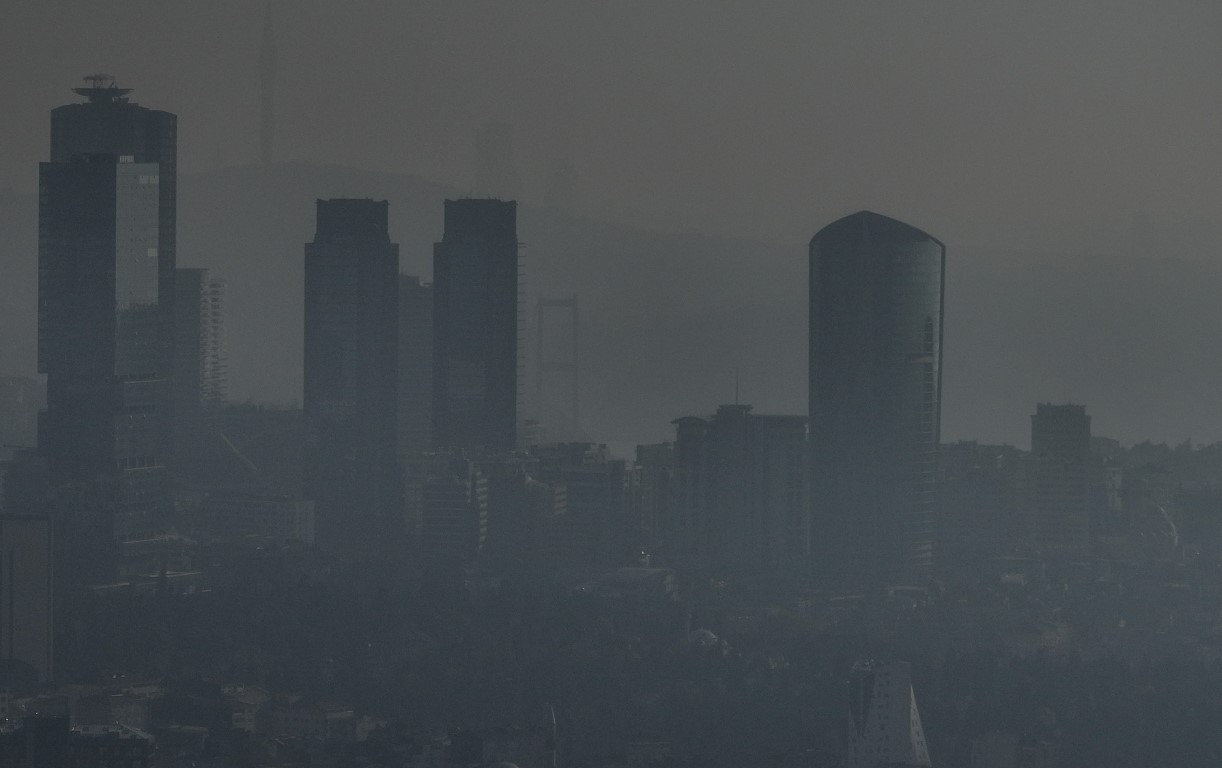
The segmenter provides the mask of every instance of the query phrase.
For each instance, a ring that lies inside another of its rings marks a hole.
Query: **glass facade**
[[[812,536],[816,571],[856,582],[901,583],[922,578],[932,567],[935,514],[935,483],[939,430],[944,246],[934,238],[906,224],[869,212],[861,212],[837,221],[817,233],[810,245],[810,380]]]
[[[79,578],[108,578],[104,536],[126,541],[155,535],[168,529],[173,507],[166,470],[171,432],[169,385],[172,370],[173,308],[176,226],[176,116],[129,102],[129,90],[95,83],[95,87],[74,89],[87,101],[52,109],[50,161],[40,166],[39,245],[39,370],[47,376],[47,408],[39,417],[39,450],[47,459],[53,483],[88,500],[65,530],[71,559],[98,566],[80,569]]]
[[[166,476],[165,400],[167,387],[159,271],[160,213],[159,173],[157,164],[122,162],[110,155],[85,155],[66,163],[46,163],[41,168],[40,231],[40,367],[48,376],[48,407],[40,422],[40,445],[58,482],[102,483],[108,491],[95,496],[107,500],[108,527],[118,540],[146,537],[164,529],[169,506]]]

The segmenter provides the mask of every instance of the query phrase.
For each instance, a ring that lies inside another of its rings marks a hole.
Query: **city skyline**
[[[948,336],[959,353],[946,360],[947,436],[1026,444],[1025,411],[1012,403],[1044,400],[1090,402],[1102,430],[1127,442],[1222,439],[1222,420],[1201,417],[1211,384],[1222,379],[1222,350],[1206,329],[1214,314],[1206,287],[1222,284],[1222,274],[1206,258],[1209,227],[1185,226],[1172,218],[1129,215],[1122,227],[1095,225],[1096,232],[1125,240],[1122,248],[1064,258],[1054,254],[1070,245],[1050,245],[1046,256],[1022,250],[1029,239],[1001,237],[987,248],[944,235],[963,256],[947,276],[962,301],[948,310]],[[614,386],[606,376],[626,361],[613,355],[622,339],[601,346],[607,353],[585,354],[584,401],[609,403],[605,411],[590,409],[587,418],[625,455],[634,443],[661,439],[666,431],[658,425],[676,413],[709,410],[727,396],[712,393],[710,383],[721,380],[720,392],[730,392],[734,369],[741,370],[744,389],[757,406],[773,412],[798,412],[803,398],[795,369],[782,367],[803,343],[799,308],[787,287],[797,275],[796,247],[769,245],[767,241],[713,239],[708,270],[690,263],[710,241],[703,236],[684,237],[676,251],[672,237],[615,225],[616,239],[650,240],[652,249],[676,261],[665,270],[671,290],[696,268],[716,290],[682,310],[651,308],[679,331],[710,314],[741,334],[733,367],[717,371],[712,335],[694,331],[704,357],[684,360],[690,369],[676,377],[686,392],[656,380],[647,400],[654,413],[619,434],[610,434],[607,424],[629,424],[614,396],[596,389]],[[180,246],[183,266],[203,267],[233,281],[231,309],[239,324],[252,329],[231,344],[231,396],[263,402],[299,403],[300,357],[295,344],[282,345],[273,340],[297,327],[251,325],[267,312],[252,302],[270,298],[290,317],[297,299],[277,292],[299,276],[262,290],[250,274],[271,269],[275,255],[292,243],[267,216],[255,224],[251,205],[218,208],[218,188],[239,185],[235,200],[279,179],[309,179],[299,190],[311,196],[343,196],[358,192],[403,202],[405,219],[394,236],[404,247],[403,271],[429,279],[427,251],[441,225],[434,204],[415,203],[422,190],[436,190],[432,200],[462,192],[464,187],[430,184],[410,179],[288,161],[187,177],[186,193],[206,206],[188,208]],[[593,287],[607,279],[593,263],[619,260],[621,275],[643,279],[646,274],[619,242],[591,242],[589,258],[576,260],[571,271],[562,260],[586,248],[563,211],[522,204],[531,268],[526,285],[531,294],[583,294],[593,329],[603,325],[622,338],[631,298],[625,285],[601,298]],[[6,302],[2,344],[5,373],[32,374],[29,349],[16,340],[30,315],[29,298]],[[30,273],[28,235],[16,218],[7,255],[17,279]],[[0,218],[21,211],[33,198],[0,194]],[[1090,292],[1080,313],[1064,297],[1102,280],[1109,290]],[[605,234],[610,211],[577,219],[581,228]],[[999,355],[998,339],[1018,334],[1020,355]],[[254,225],[260,230],[236,248],[231,234]],[[912,208],[882,207],[888,213],[913,219]],[[280,195],[266,194],[261,204],[281,208]],[[460,154],[475,159],[476,133]],[[799,225],[809,230],[834,216],[821,216]],[[143,89],[145,83],[123,76],[119,84]],[[749,257],[750,268],[733,263],[734,255]],[[1053,345],[1036,346],[1049,333],[1057,337]],[[1116,328],[1141,340],[1128,343]],[[1011,300],[991,301],[991,291]],[[233,227],[210,226],[217,221],[232,222]],[[811,199],[826,197],[822,185]],[[272,219],[286,220],[282,208]]]
[[[1066,337],[1047,350],[1041,350],[1034,366],[1050,378],[1035,385],[1034,374],[1016,375],[1017,367],[1003,383],[1000,369],[981,369],[975,363],[982,350],[996,346],[996,332],[991,338],[983,332],[989,328],[988,322],[963,325],[962,318],[982,319],[977,313],[979,306],[992,306],[982,294],[970,287],[956,290],[962,299],[948,310],[951,319],[949,335],[969,333],[967,342],[958,341],[951,345],[964,354],[952,355],[948,363],[948,382],[947,435],[955,439],[977,439],[1026,445],[1023,410],[1012,405],[1017,402],[1042,401],[1089,402],[1106,432],[1130,443],[1150,439],[1176,442],[1193,438],[1206,443],[1213,441],[1210,428],[1193,414],[1192,401],[1175,398],[1157,398],[1160,384],[1159,367],[1142,366],[1130,385],[1112,376],[1111,390],[1097,394],[1099,383],[1090,381],[1093,366],[1068,367],[1056,364],[1052,355],[1063,355],[1069,351],[1066,342],[1078,345],[1097,343],[1103,372],[1125,366],[1126,359],[1120,355],[1147,355],[1164,367],[1163,360],[1209,343],[1209,337],[1201,335],[1199,324],[1189,325],[1169,319],[1144,334],[1167,333],[1160,328],[1174,328],[1173,333],[1185,335],[1165,347],[1148,345],[1134,353],[1121,336],[1113,336],[1097,314],[1108,309],[1091,308],[1082,329],[1091,336],[1077,337],[1082,331]],[[298,386],[298,373],[292,370],[278,372],[273,379],[250,365],[251,343],[264,330],[256,327],[253,334],[242,334],[237,337],[232,356],[232,393],[236,398],[285,403],[297,401],[299,395],[291,394]],[[798,412],[798,388],[794,375],[762,377],[763,371],[751,365],[739,365],[747,391],[755,403],[772,412]],[[659,439],[666,432],[657,426],[677,413],[712,408],[715,403],[726,400],[725,395],[704,395],[685,404],[673,404],[655,412],[647,427],[636,426],[634,434],[614,434],[595,428],[622,454],[630,453],[632,444]],[[563,265],[551,263],[551,259],[532,258],[526,282],[527,288],[540,294],[557,286],[571,287],[574,274],[588,285],[591,276],[581,274],[583,267],[566,276]],[[1022,332],[1038,338],[1059,315],[1062,324],[1073,318],[1074,306],[1058,302],[1049,295],[1045,300],[1047,312],[1043,317],[1025,317]],[[254,308],[249,305],[254,289],[242,276],[244,265],[237,268],[238,280],[233,289],[233,308],[242,325],[250,327],[241,312],[267,313],[265,307]],[[948,274],[950,283],[967,279],[977,284],[981,277],[978,252],[960,248],[964,256]],[[558,253],[557,244],[569,251],[573,245],[556,241],[553,222],[547,222],[548,212],[536,210],[532,217],[537,223],[543,214],[545,239],[540,240],[537,225],[530,237],[532,243],[544,242],[546,251]],[[1158,408],[1172,408],[1179,412],[1170,420],[1153,410],[1135,410],[1130,406],[1134,388]],[[1047,282],[1060,281],[1063,285],[1052,287],[1053,291],[1072,290],[1074,286],[1056,273],[1065,266],[1044,263],[1031,275],[1047,273]],[[411,223],[411,239],[419,239],[417,222],[433,220],[428,211],[434,204],[427,206],[411,206],[407,216]],[[1097,276],[1121,286],[1136,262],[1128,261]],[[418,271],[424,275],[426,262],[417,246],[405,258],[403,272]],[[1211,358],[1197,354],[1191,361],[1181,359],[1196,376],[1209,376]],[[772,361],[786,348],[793,350],[796,339],[785,339],[783,334],[774,336],[779,343],[776,350],[770,353]],[[978,387],[972,379],[981,374],[990,376],[1003,386]],[[1109,310],[1121,314],[1135,299],[1129,292]],[[776,320],[770,313],[785,311],[782,304],[762,311],[757,323]],[[594,355],[587,356],[587,361],[597,372],[599,363],[605,366],[616,361]],[[586,376],[582,387],[607,386],[603,376]],[[1178,388],[1190,387],[1196,393],[1200,388],[1188,376],[1173,385]],[[277,345],[280,351],[268,357],[261,351],[259,359],[265,363],[295,345]],[[1075,281],[1095,278],[1089,271],[1080,270],[1068,278]],[[741,282],[736,284],[748,288],[750,297],[743,301],[757,301],[758,288]],[[1190,301],[1175,309],[1176,313],[1195,312],[1196,302]],[[722,392],[730,389],[733,371],[725,371]],[[1092,271],[1107,264],[1103,257],[1091,257]],[[615,306],[616,298],[602,298],[604,313]],[[347,188],[331,180],[315,185],[321,188]],[[1011,264],[1008,268],[1014,275],[1023,274],[1020,264]],[[760,353],[740,348],[735,353],[759,357]],[[252,391],[251,376],[262,376],[262,382]],[[223,267],[212,271],[225,276],[233,273]],[[187,215],[190,219],[198,215],[193,207],[187,207]],[[1125,352],[1109,348],[1109,338]],[[714,361],[711,357],[700,363],[706,368]],[[702,384],[706,387],[712,381],[705,373]],[[1162,281],[1154,280],[1155,291],[1161,290]],[[672,390],[665,396],[673,400],[678,391]],[[209,257],[204,263],[212,267],[215,257]],[[1155,262],[1149,262],[1149,269],[1160,269]],[[1079,356],[1080,363],[1096,362]],[[1030,281],[1032,277],[1024,277],[1018,286]],[[772,249],[780,255],[790,249]],[[612,412],[594,415],[606,419]],[[654,385],[661,388],[665,383],[659,379]],[[597,306],[600,299],[596,292],[593,303]],[[198,234],[187,239],[198,243]],[[1018,396],[1008,390],[1022,389]],[[1004,403],[1004,410],[999,410],[996,403]],[[200,263],[197,257],[187,263]],[[995,402],[986,406],[986,399],[991,399]],[[13,358],[5,356],[11,367]],[[197,252],[197,245],[187,247]],[[967,271],[970,277],[959,277]],[[1110,334],[1101,340],[1099,334]]]
[[[1191,427],[1222,437],[1222,257],[1222,221],[1208,203],[1222,179],[1185,126],[1212,127],[1182,67],[1222,61],[1207,31],[1222,15],[1199,0],[1171,0],[1192,22],[1118,0],[1134,18],[1037,0],[1022,11],[871,0],[850,7],[785,0],[757,9],[713,2],[390,4],[309,0],[181,7],[136,0],[109,17],[80,0],[64,0],[57,35],[31,33],[40,89],[77,53],[53,59],[88,29],[83,51],[174,59],[118,78],[91,67],[73,102],[50,108],[50,150],[22,156],[38,173],[38,192],[0,192],[0,468],[0,751],[16,768],[79,765],[442,768],[707,768],[1213,766],[1222,752],[1222,445],[1150,441]],[[0,175],[29,126],[20,116],[0,146]],[[208,44],[206,78],[180,25]],[[30,6],[18,26],[49,23]],[[1084,242],[1104,254],[1064,256]]]

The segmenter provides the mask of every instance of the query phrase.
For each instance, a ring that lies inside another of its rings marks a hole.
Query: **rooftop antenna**
[[[126,97],[133,89],[117,87],[114,76],[104,73],[86,74],[83,79],[90,85],[88,87],[74,88],[74,92],[87,98],[90,103],[122,103],[127,101]]]

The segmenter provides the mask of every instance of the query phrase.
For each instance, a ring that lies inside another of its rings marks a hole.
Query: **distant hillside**
[[[1088,404],[1096,432],[1130,440],[1222,439],[1222,333],[1222,268],[1217,261],[1176,259],[1174,253],[1057,257],[1010,253],[1003,247],[980,248],[949,242],[943,435],[1025,443],[1029,416],[1038,400],[1076,400]],[[671,435],[670,420],[680,415],[708,413],[734,396],[735,369],[741,370],[742,398],[761,412],[805,412],[807,264],[804,244],[780,245],[696,235],[660,234],[577,217],[559,210],[522,206],[519,222],[527,284],[526,351],[534,355],[533,306],[535,296],[579,294],[582,307],[582,377],[585,432],[618,448]],[[313,202],[318,197],[363,196],[390,200],[392,237],[400,244],[403,272],[430,275],[432,245],[442,231],[442,200],[458,191],[412,177],[328,166],[280,164],[267,168],[239,168],[183,177],[180,183],[179,265],[207,267],[229,281],[227,329],[233,399],[292,403],[300,399],[302,331],[302,245],[313,236]],[[30,375],[35,363],[36,201],[32,196],[0,195],[0,266],[0,374]],[[525,389],[533,393],[533,369],[527,364]],[[827,221],[811,221],[812,233]]]

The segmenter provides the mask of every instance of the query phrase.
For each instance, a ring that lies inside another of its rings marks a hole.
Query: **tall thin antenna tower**
[[[276,72],[276,47],[273,26],[272,4],[270,0],[265,7],[265,15],[259,51],[260,93],[260,162],[265,165],[270,164],[273,158],[275,127],[275,112],[274,108]]]

